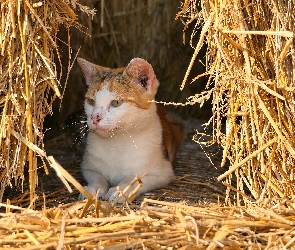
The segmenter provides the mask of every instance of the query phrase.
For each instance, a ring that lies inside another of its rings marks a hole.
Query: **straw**
[[[5,187],[14,181],[15,185],[24,181],[25,176],[24,172],[29,171],[30,202],[35,199],[35,188],[37,184],[37,157],[45,157],[43,146],[43,124],[45,116],[51,113],[53,100],[57,97],[61,98],[60,91],[61,87],[55,62],[60,60],[60,50],[56,43],[58,27],[64,25],[67,29],[71,26],[77,26],[77,16],[74,9],[77,7],[88,15],[94,15],[94,10],[88,10],[76,1],[44,1],[33,3],[28,0],[14,1],[10,0],[1,3],[0,46],[0,93],[1,99],[0,158],[1,183],[0,196],[1,201]],[[28,165],[28,170],[25,170],[25,165]],[[48,172],[45,164],[44,169]],[[70,52],[70,45],[67,46]]]
[[[161,248],[182,249],[190,248],[207,249],[216,249],[220,247],[225,247],[235,248],[240,247],[251,248],[264,248],[268,245],[280,245],[280,248],[294,246],[294,214],[292,210],[286,208],[283,201],[274,208],[269,206],[259,207],[254,204],[238,207],[225,207],[211,203],[208,207],[200,206],[188,206],[183,202],[175,203],[150,199],[144,199],[141,205],[123,206],[101,200],[101,207],[108,208],[108,216],[101,209],[97,209],[95,200],[91,201],[82,219],[81,212],[86,203],[79,201],[71,205],[67,204],[52,208],[45,208],[39,211],[4,204],[0,204],[23,212],[15,213],[10,212],[0,213],[0,247],[35,249],[57,248],[56,249],[80,247],[87,248],[98,247],[106,249],[121,249],[133,247],[144,249],[150,248],[157,249]]]
[[[213,115],[207,124],[213,126],[212,140],[209,144],[216,142],[223,147],[223,157],[221,166],[225,166],[229,161],[229,169],[217,179],[220,180],[226,178],[225,184],[228,188],[226,201],[229,201],[230,191],[235,192],[237,203],[253,201],[252,197],[260,200],[275,197],[279,198],[284,197],[291,199],[295,196],[292,176],[294,171],[295,159],[294,128],[295,123],[294,112],[294,80],[293,73],[294,65],[294,34],[293,30],[294,12],[294,2],[289,2],[267,0],[259,1],[203,1],[185,0],[176,18],[182,18],[186,28],[194,22],[199,23],[204,23],[198,43],[196,48],[207,45],[206,60],[207,74],[213,77],[208,79],[207,88],[197,96],[190,96],[191,100],[202,104],[203,100],[197,98],[210,92],[213,106],[212,111]],[[198,52],[197,48],[193,55],[182,85],[183,88],[189,72],[194,67]],[[226,121],[226,132],[221,130],[223,117]],[[237,182],[233,187],[232,181],[234,175]],[[252,196],[246,194],[249,190]]]

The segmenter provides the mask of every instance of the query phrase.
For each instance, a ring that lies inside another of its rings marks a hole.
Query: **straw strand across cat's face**
[[[133,124],[140,124],[136,115],[139,110],[148,109],[154,99],[159,84],[154,73],[152,66],[147,62],[140,58],[136,58],[131,61],[126,68],[122,68],[112,69],[99,66],[91,63],[79,57],[77,60],[82,69],[86,79],[86,82],[89,87],[85,96],[85,109],[87,117],[87,123],[90,129],[94,131],[99,135],[103,137],[110,137],[123,131],[128,132],[129,129],[134,129]]]

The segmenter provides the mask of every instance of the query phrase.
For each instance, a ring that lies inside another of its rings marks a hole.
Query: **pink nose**
[[[97,125],[101,119],[99,115],[100,114],[94,114],[96,115],[92,115],[91,118],[93,122],[94,125]]]

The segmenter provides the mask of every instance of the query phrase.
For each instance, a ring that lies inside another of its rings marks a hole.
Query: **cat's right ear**
[[[95,77],[103,73],[103,67],[101,67],[95,64],[91,63],[86,60],[81,58],[77,58],[77,61],[81,68],[84,74],[86,79],[86,83],[87,85],[91,85]]]

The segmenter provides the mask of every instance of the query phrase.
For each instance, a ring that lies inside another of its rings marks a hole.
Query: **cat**
[[[113,201],[119,196],[118,185],[121,191],[137,176],[146,174],[141,180],[143,184],[137,195],[166,186],[176,178],[171,164],[175,164],[176,150],[184,137],[182,123],[173,118],[171,120],[162,106],[153,102],[159,85],[157,78],[151,65],[143,59],[139,58],[132,59],[126,68],[111,69],[91,63],[81,58],[76,58],[83,72],[88,86],[84,104],[89,131],[81,168],[82,173],[88,184],[85,188],[88,192],[97,195],[98,199]],[[78,197],[83,200],[83,194]]]

